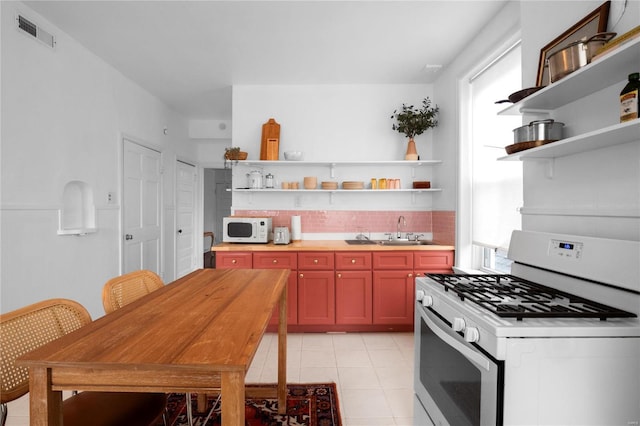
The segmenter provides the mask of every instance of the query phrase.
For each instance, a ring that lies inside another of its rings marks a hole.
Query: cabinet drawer
[[[399,251],[395,252],[373,252],[373,269],[384,270],[413,270],[414,263],[413,256],[413,252],[405,251]]]
[[[250,269],[253,267],[252,258],[252,252],[231,252],[227,253],[223,252],[216,252],[216,269],[234,269],[239,268]]]
[[[298,253],[298,270],[334,270],[334,252],[330,251],[322,252],[304,252]]]
[[[371,269],[372,263],[372,256],[371,252],[335,252],[335,266],[336,270],[364,270]]]
[[[253,267],[256,269],[275,269],[273,268],[296,270],[297,268],[297,260],[296,253],[286,252],[268,252],[263,253],[253,253]]]
[[[421,272],[451,270],[454,260],[454,251],[421,251],[419,252],[414,252],[414,268],[416,272]]]

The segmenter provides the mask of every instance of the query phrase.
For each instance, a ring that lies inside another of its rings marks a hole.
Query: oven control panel
[[[640,242],[633,240],[608,239],[589,236],[539,232],[531,231],[513,231],[509,247],[508,257],[513,261],[511,273],[520,276],[527,275],[526,267],[520,265],[526,265],[615,286],[640,293],[640,268],[637,267],[640,256]]]
[[[579,242],[551,239],[549,246],[549,256],[568,258],[577,260],[582,258],[583,243]]]

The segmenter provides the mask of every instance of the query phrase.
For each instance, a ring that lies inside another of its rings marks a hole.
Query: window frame
[[[503,265],[510,266],[510,261],[506,257],[506,250],[481,246],[474,244],[472,238],[472,170],[473,162],[470,148],[472,139],[471,122],[472,115],[471,108],[471,81],[490,67],[515,48],[522,45],[522,39],[519,31],[509,37],[497,48],[488,53],[485,60],[481,62],[458,80],[459,131],[458,170],[458,184],[456,224],[456,266],[462,270],[468,270],[486,273],[509,273],[509,268],[500,267]]]

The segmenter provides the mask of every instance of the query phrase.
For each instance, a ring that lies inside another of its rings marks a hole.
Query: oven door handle
[[[480,367],[487,371],[490,371],[490,362],[480,354],[457,340],[456,338],[450,335],[435,324],[428,315],[424,315],[423,318],[426,323],[437,336],[468,359]]]

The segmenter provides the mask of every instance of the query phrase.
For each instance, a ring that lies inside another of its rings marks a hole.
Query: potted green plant
[[[414,140],[415,136],[422,134],[427,130],[438,125],[437,116],[440,108],[436,105],[431,107],[431,101],[428,97],[422,100],[422,108],[418,108],[411,105],[402,104],[401,111],[395,110],[391,117],[397,121],[392,125],[392,129],[402,133],[409,138],[405,160],[417,160],[418,156]]]

